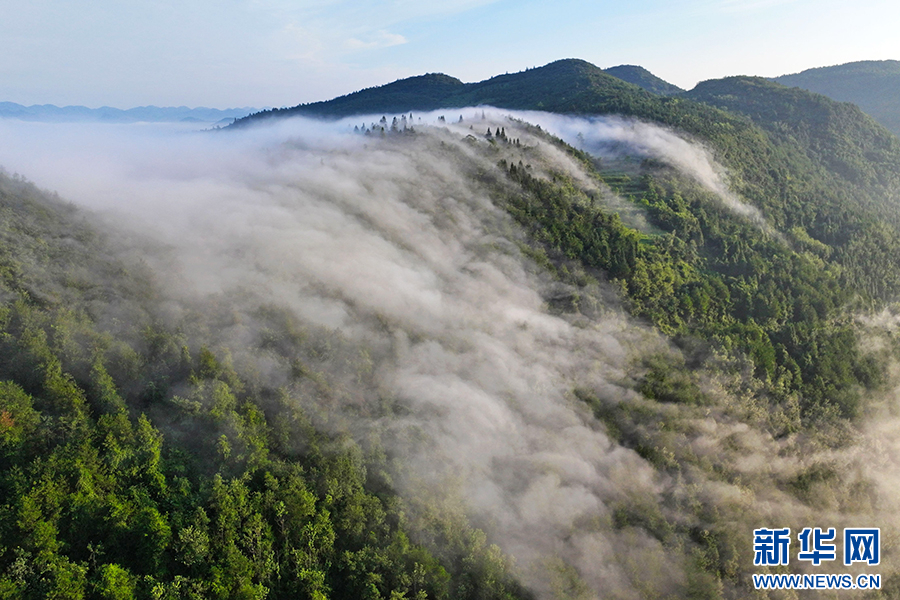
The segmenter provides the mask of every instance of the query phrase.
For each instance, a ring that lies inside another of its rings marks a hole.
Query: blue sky
[[[0,0],[0,101],[127,107],[151,104],[163,106],[286,106],[323,99],[421,73],[444,72],[470,82],[575,56],[604,68],[621,64],[637,64],[686,89],[705,79],[738,74],[773,76],[810,68],[859,60],[900,59],[900,4],[893,0],[635,0],[631,1],[461,0],[423,1],[273,0]]]

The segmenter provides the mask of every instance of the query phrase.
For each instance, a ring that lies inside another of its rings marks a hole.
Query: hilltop
[[[652,93],[665,96],[678,94],[684,92],[684,90],[656,76],[646,69],[640,66],[632,65],[622,65],[605,69],[604,72],[608,74],[638,86]]]

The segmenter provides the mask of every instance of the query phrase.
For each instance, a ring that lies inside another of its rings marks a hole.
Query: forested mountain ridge
[[[849,268],[850,283],[874,297],[889,299],[900,293],[900,275],[892,268],[885,270],[880,265],[896,248],[896,229],[886,232],[876,231],[885,217],[897,228],[895,204],[900,196],[900,152],[896,139],[856,109],[801,90],[794,90],[757,78],[731,78],[701,83],[696,89],[677,96],[661,97],[611,76],[586,61],[567,59],[523,72],[498,76],[478,83],[464,84],[445,76],[424,76],[370,89],[335,100],[258,113],[234,123],[238,128],[272,117],[299,115],[337,117],[366,112],[378,114],[381,106],[397,107],[391,89],[403,89],[402,112],[483,104],[512,109],[539,110],[563,114],[592,115],[615,114],[661,124],[700,140],[714,152],[716,159],[728,169],[736,191],[757,206],[777,229],[788,232],[798,227],[815,239],[838,250],[838,259]]]
[[[833,66],[810,69],[798,73],[774,77],[774,81],[790,87],[798,87],[822,94],[840,102],[852,102],[896,134],[900,136],[900,65],[900,61],[892,60],[883,61],[862,61]]]
[[[900,291],[900,280],[892,257],[899,251],[896,232],[900,226],[900,140],[852,104],[836,102],[824,96],[796,88],[789,88],[760,78],[735,77],[701,83],[685,96],[747,117],[766,132],[769,143],[768,159],[758,165],[766,164],[770,180],[757,189],[746,192],[749,197],[757,197],[786,229],[798,227],[835,250],[834,258],[849,268],[845,273],[849,285],[867,292],[870,297],[892,301]]]
[[[457,93],[466,86],[460,80],[443,74],[427,74],[400,80],[381,86],[362,90],[324,102],[311,103],[287,109],[274,109],[254,114],[259,118],[271,116],[288,116],[292,114],[311,115],[326,117],[338,117],[353,114],[367,114],[372,111],[390,113],[400,113],[409,110],[409,106],[415,106],[417,110],[432,110],[442,107],[447,97]],[[246,117],[237,121],[244,124]]]
[[[746,115],[772,135],[798,144],[806,150],[810,158],[853,183],[865,185],[875,184],[894,189],[898,184],[898,166],[900,162],[900,140],[853,104],[833,101],[822,95],[784,86],[761,78],[743,77],[731,77],[723,79],[703,82],[685,94],[686,98],[710,104],[729,111]]]
[[[589,113],[601,114],[621,111],[624,106],[648,101],[654,97],[651,93],[611,75],[585,61],[566,59],[519,73],[500,75],[481,82],[465,84],[457,79],[441,74],[424,75],[361,91],[331,100],[260,112],[237,121],[234,125],[239,127],[270,117],[303,116],[341,117],[356,114],[394,113],[471,106],[482,104],[512,108],[541,110],[563,113]]]

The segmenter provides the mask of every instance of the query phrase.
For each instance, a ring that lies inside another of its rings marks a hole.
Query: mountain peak
[[[603,70],[608,74],[638,86],[652,93],[665,96],[677,94],[683,92],[684,90],[654,75],[646,69],[637,65],[620,65]]]
[[[580,70],[601,70],[595,65],[582,59],[572,58],[565,59],[560,59],[538,68],[552,70],[557,69]]]

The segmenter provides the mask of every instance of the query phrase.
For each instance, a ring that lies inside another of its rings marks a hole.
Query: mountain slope
[[[769,158],[758,166],[768,170],[767,181],[756,191],[763,195],[770,214],[778,214],[786,229],[797,228],[833,249],[835,258],[847,268],[843,276],[852,287],[865,291],[870,298],[895,299],[900,293],[900,274],[892,257],[900,252],[898,237],[900,228],[900,141],[854,105],[834,101],[824,96],[796,88],[790,88],[760,78],[734,77],[701,83],[684,96],[745,116],[766,131],[772,150]]]
[[[542,110],[558,113],[581,113],[586,105],[594,107],[594,111],[602,113],[615,112],[625,105],[645,101],[652,96],[648,92],[609,75],[586,61],[570,59],[554,62],[542,67],[515,74],[497,76],[485,81],[468,84],[464,90],[448,99],[452,106],[465,106],[484,104],[509,108]]]
[[[287,109],[274,109],[254,114],[239,120],[239,125],[250,120],[274,116],[280,117],[294,115],[312,115],[326,117],[340,117],[356,114],[389,113],[401,113],[413,110],[432,110],[445,106],[445,99],[452,96],[466,86],[460,80],[443,74],[428,74],[400,80],[382,86],[366,89],[327,101],[311,103]]]
[[[323,356],[300,349],[312,340],[288,308],[263,307],[255,334],[276,335],[263,344],[270,365],[274,347],[294,366],[296,389],[260,387],[252,371],[233,366],[231,356],[253,350],[254,342],[214,347],[207,327],[216,322],[216,301],[191,307],[167,294],[146,262],[155,252],[131,236],[124,241],[116,228],[101,227],[95,215],[67,204],[27,182],[0,172],[0,417],[0,596],[11,598],[233,598],[416,597],[470,597],[452,590],[478,589],[479,597],[506,599],[530,597],[514,579],[502,555],[461,517],[432,511],[423,530],[412,526],[381,463],[346,436],[316,425],[302,406],[304,382],[316,380],[316,401],[325,407],[343,386],[321,370]],[[177,302],[187,318],[173,324],[160,310],[165,302]],[[331,332],[318,340],[331,356],[342,342]],[[409,538],[423,539],[440,537],[439,556]],[[112,258],[137,253],[137,260]]]
[[[836,102],[824,96],[796,88],[791,88],[759,78],[747,77],[732,77],[724,79],[703,82],[684,95],[689,98],[749,116],[754,122],[773,134],[796,142],[806,149],[813,159],[854,183],[895,187],[900,183],[897,168],[900,163],[900,141],[854,105]]]
[[[467,122],[416,125],[415,130],[338,136],[323,142],[321,127],[283,131],[238,163],[226,160],[217,170],[188,174],[182,165],[197,147],[175,141],[164,150],[179,176],[142,197],[146,179],[138,176],[124,208],[174,234],[166,244],[185,264],[166,263],[133,292],[115,282],[144,279],[142,267],[105,258],[130,253],[65,215],[83,216],[21,182],[2,178],[4,290],[0,316],[5,363],[0,366],[0,459],[17,468],[0,470],[6,508],[0,512],[0,589],[12,597],[37,598],[98,590],[230,598],[361,597],[510,598],[549,597],[557,590],[593,591],[600,597],[747,597],[754,554],[747,532],[776,518],[794,528],[823,511],[890,525],[891,504],[849,459],[858,417],[877,393],[883,365],[858,342],[856,324],[844,316],[854,297],[825,246],[810,239],[781,240],[680,169],[657,160],[637,161],[635,173],[612,172],[536,127],[501,116],[483,123],[498,134],[473,133]],[[644,232],[629,225],[607,205],[616,197],[604,184],[615,185],[656,226]],[[464,496],[490,537],[471,527],[454,490],[474,490]],[[158,210],[159,190],[183,204],[182,211]],[[518,573],[488,538],[517,551]],[[266,136],[214,136],[225,147]],[[138,245],[138,257],[153,265],[160,257]],[[184,297],[202,272],[199,299]],[[665,564],[649,574],[634,564]],[[675,136],[660,127],[645,125],[657,136]]]
[[[887,60],[885,61],[862,61],[833,66],[810,69],[798,73],[777,77],[773,80],[789,87],[798,87],[825,95],[835,100],[854,103],[880,123],[900,137],[900,61]]]

